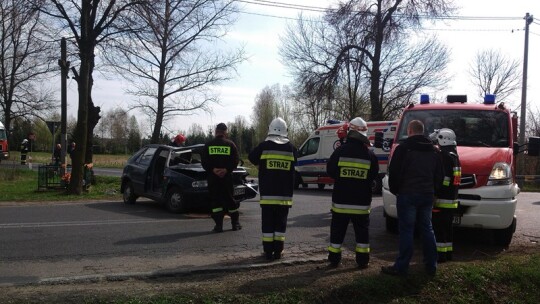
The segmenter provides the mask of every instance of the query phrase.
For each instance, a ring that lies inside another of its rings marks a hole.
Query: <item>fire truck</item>
[[[455,132],[462,173],[458,199],[459,206],[454,218],[454,225],[459,227],[489,229],[493,231],[495,244],[506,246],[511,242],[517,223],[515,213],[518,195],[520,190],[516,182],[516,155],[521,152],[517,140],[517,115],[513,113],[502,103],[496,103],[494,94],[485,96],[483,103],[471,104],[467,102],[467,95],[448,95],[446,103],[430,103],[429,95],[421,95],[420,104],[411,104],[405,108],[401,116],[392,144],[391,152],[407,138],[407,124],[413,120],[421,120],[424,124],[426,136],[438,129],[449,128]],[[398,224],[396,204],[396,198],[389,190],[387,177],[383,181],[383,203],[387,230],[396,231]],[[381,146],[381,134],[377,134],[375,146]]]
[[[0,121],[0,162],[4,159],[8,159],[9,157],[8,141],[7,136],[7,132],[3,124]]]
[[[335,182],[326,172],[326,165],[332,153],[341,143],[337,131],[346,127],[347,122],[334,120],[329,120],[326,125],[320,127],[313,131],[308,138],[299,149],[298,161],[295,170],[296,170],[295,187],[298,188],[301,184],[305,187],[310,184],[316,184],[319,189],[324,189],[325,185],[331,185]],[[372,147],[378,159],[380,168],[379,173],[379,178],[374,182],[373,187],[374,193],[381,193],[382,185],[382,178],[386,173],[386,168],[390,151],[391,145],[397,125],[397,121],[373,121],[367,122],[368,130],[368,139],[373,142],[376,132],[380,133],[382,137],[382,146],[378,148]]]

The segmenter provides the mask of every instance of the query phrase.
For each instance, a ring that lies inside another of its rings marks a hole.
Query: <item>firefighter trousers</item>
[[[436,240],[438,259],[439,262],[444,262],[452,259],[453,247],[453,218],[455,209],[447,208],[437,208],[433,209],[432,218],[432,222]]]
[[[228,175],[222,178],[216,177],[208,178],[208,186],[210,195],[212,212],[211,216],[216,225],[216,228],[221,229],[223,228],[223,219],[226,212],[230,215],[233,228],[239,226],[239,211],[238,213],[239,204],[235,201],[233,196],[234,186],[232,176]]]
[[[331,229],[330,236],[329,256],[328,257],[330,263],[337,265],[341,260],[341,247],[344,241],[349,222],[352,222],[355,234],[356,247],[355,245],[356,263],[362,267],[366,266],[369,262],[369,254],[370,250],[369,243],[369,214],[353,214],[339,213],[332,211]]]
[[[262,233],[263,235],[262,240],[264,253],[269,254],[276,253],[279,255],[283,251],[287,224],[287,220],[290,207],[281,205],[261,205]]]

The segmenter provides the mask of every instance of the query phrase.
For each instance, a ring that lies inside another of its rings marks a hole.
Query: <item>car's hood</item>
[[[511,162],[513,152],[511,148],[484,148],[474,147],[458,146],[458,153],[463,174],[490,175],[493,165],[497,162],[504,162],[510,164]]]

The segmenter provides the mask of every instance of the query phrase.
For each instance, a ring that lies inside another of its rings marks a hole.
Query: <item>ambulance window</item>
[[[319,145],[320,139],[319,137],[309,139],[301,148],[300,151],[300,156],[304,156],[313,154],[317,153]]]

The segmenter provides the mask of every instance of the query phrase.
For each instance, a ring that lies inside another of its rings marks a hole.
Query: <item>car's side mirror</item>
[[[383,148],[384,140],[384,133],[382,132],[375,132],[374,145],[374,147],[379,148]]]
[[[529,137],[528,142],[528,150],[527,154],[530,156],[539,156],[540,152],[540,137]]]

